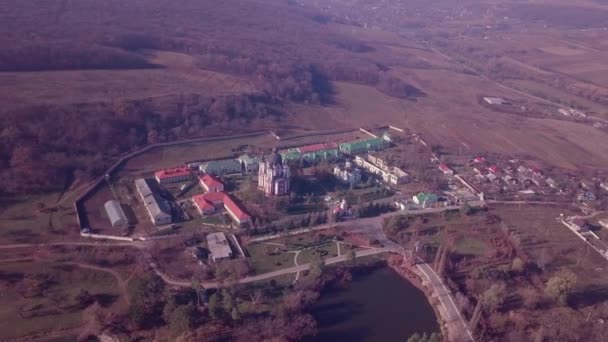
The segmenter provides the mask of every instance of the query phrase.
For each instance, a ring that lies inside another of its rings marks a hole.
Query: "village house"
[[[603,190],[608,191],[608,182],[604,182],[600,183],[600,186]]]
[[[206,238],[207,242],[207,246],[210,252],[210,257],[213,262],[217,262],[222,260],[226,260],[231,258],[233,254],[229,243],[224,233],[222,232],[209,233]]]
[[[491,165],[488,169],[489,172],[495,175],[498,175],[502,173],[502,172],[501,168],[496,165]]]
[[[423,208],[433,207],[438,200],[438,196],[434,194],[421,192],[413,197],[414,204],[415,203],[419,205],[422,205]]]
[[[473,158],[473,163],[476,164],[484,164],[486,161],[485,157],[480,156]]]
[[[557,190],[558,186],[557,182],[553,179],[551,178],[547,178],[545,181],[546,184],[550,187]]]
[[[518,169],[516,169],[518,173],[522,173],[523,174],[528,173],[528,169],[525,166],[521,165],[516,168]]]
[[[167,169],[160,170],[155,172],[155,178],[159,184],[164,184],[171,183],[182,182],[190,180],[193,176],[192,171],[188,166],[184,166],[182,167]]]
[[[454,173],[454,171],[445,164],[444,163],[440,163],[438,166],[438,168],[443,174],[448,175],[453,175]]]
[[[605,218],[598,221],[598,222],[603,228],[607,228],[608,230],[608,218]]]

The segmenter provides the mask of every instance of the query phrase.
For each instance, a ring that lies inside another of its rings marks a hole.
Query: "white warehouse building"
[[[109,200],[104,204],[105,210],[111,223],[113,227],[119,227],[126,226],[128,222],[127,221],[126,216],[120,204],[115,200]]]

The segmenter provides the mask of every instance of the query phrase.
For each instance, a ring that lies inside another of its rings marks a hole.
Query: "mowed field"
[[[205,96],[221,96],[234,94],[251,93],[256,90],[249,80],[225,74],[204,70],[196,67],[194,58],[186,54],[150,51],[148,55],[150,61],[160,68],[125,70],[86,70],[64,71],[22,72],[0,72],[0,102],[9,106],[19,107],[27,105],[50,104],[64,104],[106,102],[152,98],[178,94],[201,94]]]

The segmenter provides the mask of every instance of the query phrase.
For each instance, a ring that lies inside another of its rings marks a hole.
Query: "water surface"
[[[381,267],[369,273],[355,277],[350,285],[345,289],[326,291],[313,309],[313,314],[317,320],[319,329],[317,336],[307,339],[308,342],[377,342],[406,341],[408,337],[417,332],[439,332],[439,328],[435,314],[423,293],[389,267]]]

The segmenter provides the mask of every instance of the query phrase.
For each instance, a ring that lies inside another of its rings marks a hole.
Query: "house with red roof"
[[[454,173],[454,171],[445,164],[444,163],[440,163],[438,166],[438,169],[444,174],[449,175],[453,175]]]
[[[202,188],[207,192],[220,192],[224,191],[224,185],[221,181],[221,180],[214,176],[212,175],[206,174],[200,177],[199,178],[199,182]]]
[[[482,164],[486,162],[486,160],[483,156],[479,156],[475,158],[474,157],[473,163],[478,164]]]
[[[155,172],[155,178],[159,184],[165,184],[169,183],[182,182],[190,180],[193,176],[192,171],[189,167],[185,166],[181,167],[167,169],[163,169]]]
[[[502,172],[501,168],[496,165],[491,165],[493,166],[488,167],[489,172],[496,175],[500,174]]]

